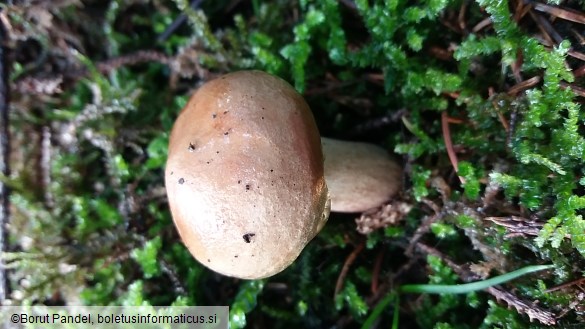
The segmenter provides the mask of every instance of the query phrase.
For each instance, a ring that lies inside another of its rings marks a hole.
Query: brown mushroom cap
[[[380,206],[385,202],[390,200],[401,188],[402,169],[389,155],[384,149],[378,146],[366,143],[342,141],[328,138],[322,138],[322,145],[325,158],[325,171],[326,181],[331,197],[331,212],[362,212]]]
[[[184,243],[197,260],[214,271],[230,276],[248,279],[268,277],[282,271],[294,261],[308,242],[320,231],[329,216],[329,199],[323,171],[323,159],[319,134],[310,109],[302,97],[287,83],[281,79],[259,71],[241,71],[226,75],[205,84],[193,95],[175,122],[170,138],[168,159],[166,164],[165,181],[169,203],[174,222]]]

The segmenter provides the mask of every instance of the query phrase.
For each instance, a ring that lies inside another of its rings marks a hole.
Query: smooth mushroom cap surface
[[[378,146],[360,142],[352,142],[336,140],[328,138],[322,138],[322,144],[325,161],[325,176],[331,199],[331,212],[362,212],[380,206],[391,199],[402,187],[402,169],[389,155],[387,151]]]
[[[214,271],[230,276],[246,279],[256,279],[271,276],[283,270],[295,260],[305,246],[323,227],[329,215],[329,198],[324,176],[323,159],[319,134],[310,109],[302,97],[284,80],[259,71],[242,71],[228,74],[206,83],[196,91],[178,117],[171,132],[165,178],[168,199],[174,222],[185,245],[198,261]]]

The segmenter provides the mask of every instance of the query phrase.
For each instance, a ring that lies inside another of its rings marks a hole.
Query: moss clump
[[[11,252],[3,255],[11,270],[12,297],[17,304],[31,302],[106,304],[135,303],[197,305],[231,305],[230,323],[233,329],[255,324],[278,328],[296,326],[314,328],[394,321],[399,313],[401,326],[427,328],[489,328],[504,322],[511,328],[545,325],[547,320],[531,323],[528,314],[564,315],[551,321],[569,325],[584,323],[577,288],[585,261],[584,184],[585,133],[578,56],[583,50],[571,30],[582,34],[582,27],[559,18],[550,21],[545,31],[557,31],[562,40],[548,38],[538,17],[551,18],[543,4],[539,12],[519,1],[393,0],[204,2],[195,9],[188,0],[164,1],[82,1],[82,6],[60,1],[50,8],[40,4],[0,6],[11,24],[6,45],[13,55],[11,120],[14,140],[11,177],[1,178],[12,187]],[[169,129],[193,88],[218,74],[246,68],[261,69],[288,79],[308,98],[323,135],[373,142],[395,151],[405,166],[405,190],[401,199],[414,207],[404,219],[364,237],[355,231],[354,216],[336,215],[291,268],[276,277],[261,281],[241,282],[213,274],[196,262],[178,240],[165,200],[163,173]],[[405,296],[398,307],[389,304],[372,319],[368,318],[380,301],[387,301],[401,284],[418,283],[453,284],[479,280],[530,265],[553,263],[555,270],[516,280],[501,288],[513,294],[505,298],[482,292],[453,296]],[[573,1],[558,1],[561,9],[583,10]],[[348,255],[357,250],[357,257],[347,265]],[[576,283],[550,290],[567,281]]]

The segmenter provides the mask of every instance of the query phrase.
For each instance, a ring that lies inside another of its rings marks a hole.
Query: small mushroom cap
[[[175,122],[170,138],[169,151],[165,174],[165,181],[169,203],[174,222],[184,243],[197,260],[214,271],[230,276],[246,279],[256,279],[271,276],[283,270],[295,260],[305,246],[323,227],[329,215],[329,199],[324,177],[322,150],[317,128],[310,110],[303,98],[284,80],[259,71],[241,71],[226,75],[206,83],[196,91]]]
[[[322,145],[325,158],[325,171],[326,181],[331,197],[331,212],[362,212],[377,207],[390,200],[401,188],[402,169],[389,155],[384,149],[378,146],[366,143],[342,141],[322,137]]]

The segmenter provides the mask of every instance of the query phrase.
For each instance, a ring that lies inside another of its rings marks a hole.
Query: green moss
[[[474,167],[470,163],[466,162],[460,162],[458,165],[458,174],[465,179],[463,185],[465,194],[468,198],[472,199],[476,199],[479,197],[480,189],[480,184],[478,178],[482,176],[476,173]]]
[[[335,303],[337,310],[342,310],[346,306],[348,307],[351,314],[357,319],[361,319],[365,316],[368,311],[368,307],[366,303],[357,290],[356,286],[350,281],[345,281],[343,290],[339,294],[335,296]]]
[[[34,100],[29,97],[16,97],[12,118],[24,165],[17,165],[13,177],[1,178],[13,187],[12,203],[15,210],[10,241],[24,250],[9,257],[16,282],[29,280],[29,290],[14,284],[25,300],[49,301],[56,291],[65,293],[67,285],[80,287],[81,299],[88,304],[143,303],[230,304],[230,325],[235,328],[268,323],[277,327],[332,327],[341,319],[361,323],[373,306],[372,282],[376,275],[383,289],[412,281],[451,284],[460,280],[439,258],[403,254],[415,232],[424,234],[419,240],[439,250],[456,263],[483,266],[495,274],[532,264],[555,263],[554,276],[541,275],[539,283],[519,281],[511,288],[521,298],[541,301],[549,307],[567,308],[573,299],[565,291],[543,292],[553,286],[580,277],[585,255],[584,177],[585,139],[581,106],[569,88],[561,88],[561,83],[575,82],[566,57],[572,46],[567,40],[548,50],[533,36],[532,26],[514,21],[509,2],[494,0],[467,2],[451,0],[299,1],[205,2],[194,10],[186,0],[168,2],[109,1],[102,6],[100,22],[79,22],[80,7],[68,5],[60,10],[42,11],[67,27],[91,51],[58,60],[79,62],[88,68],[89,74],[61,94]],[[364,238],[355,233],[354,215],[333,215],[326,229],[307,247],[292,267],[277,277],[259,281],[237,281],[215,275],[194,260],[178,239],[164,197],[163,174],[170,128],[192,89],[203,79],[228,71],[252,68],[265,70],[291,81],[299,91],[305,92],[322,131],[332,135],[373,141],[394,150],[405,167],[403,200],[413,204],[413,211],[402,221],[367,236],[365,247],[347,271],[341,292],[333,299],[335,285],[348,255]],[[486,293],[426,297],[401,305],[400,315],[410,324],[416,322],[422,328],[489,328],[505,322],[508,328],[530,327],[527,317],[494,302]],[[99,60],[154,47],[171,56],[179,53],[197,69],[182,69],[155,63],[121,67],[106,74],[99,73]],[[19,31],[52,56],[61,34],[28,21],[22,11],[6,11],[15,31]],[[43,187],[32,164],[39,155],[30,131],[52,128],[51,158],[48,165],[51,181]],[[510,229],[483,218],[496,217],[513,224],[543,225],[535,240],[528,234],[509,237]],[[541,81],[515,96],[506,89],[516,83],[513,68],[521,55],[521,77],[541,77]],[[443,113],[455,120],[448,126],[459,165],[454,169],[447,154],[441,117]],[[154,45],[154,40],[182,13],[188,20],[168,38]],[[464,8],[465,33],[443,26]],[[11,80],[30,74],[31,63],[15,62]],[[354,127],[381,121],[383,126],[355,134]],[[59,264],[72,265],[76,270],[62,277],[55,271]],[[492,26],[468,34],[470,27],[488,18]],[[390,322],[390,310],[383,310],[379,320]],[[433,224],[420,228],[422,218],[433,218]],[[435,49],[443,50],[448,56],[433,56]],[[380,270],[374,267],[379,256],[383,260]],[[170,281],[175,289],[159,289]],[[579,316],[569,312],[570,320],[579,320]]]
[[[257,304],[257,297],[263,290],[265,282],[262,280],[255,280],[251,281],[248,281],[241,284],[238,293],[235,298],[235,299],[230,308],[229,318],[230,328],[244,328],[246,325],[246,314],[254,309]]]
[[[160,268],[158,264],[157,256],[161,248],[162,240],[161,242],[160,237],[157,237],[152,240],[146,242],[142,248],[138,248],[134,249],[131,253],[131,257],[137,261],[141,267],[144,273],[144,277],[148,279],[156,275],[160,274]]]

